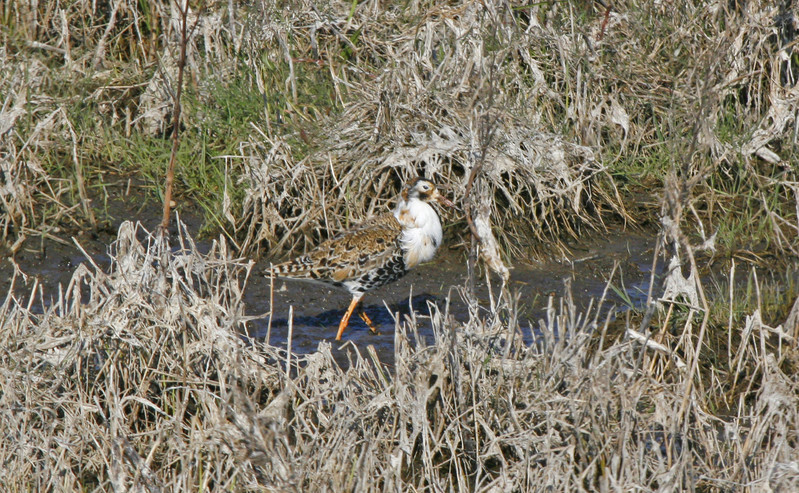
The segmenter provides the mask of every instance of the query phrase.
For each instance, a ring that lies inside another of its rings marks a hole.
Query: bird
[[[285,262],[273,265],[266,271],[267,277],[312,281],[347,289],[353,297],[339,324],[335,340],[340,341],[352,315],[365,293],[376,288],[395,281],[419,264],[431,261],[442,242],[443,234],[440,217],[430,203],[436,202],[451,208],[453,203],[440,193],[433,182],[423,177],[413,178],[401,191],[394,210],[373,217],[328,239],[304,254]],[[374,324],[360,306],[358,313],[373,333],[378,333]]]

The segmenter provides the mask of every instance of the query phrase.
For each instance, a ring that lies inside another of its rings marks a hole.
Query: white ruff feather
[[[411,269],[417,265],[431,260],[442,240],[442,227],[437,213],[429,204],[417,198],[411,198],[408,202],[402,199],[393,213],[403,227],[401,241],[406,268]]]

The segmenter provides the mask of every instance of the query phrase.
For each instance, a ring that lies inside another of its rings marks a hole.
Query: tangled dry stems
[[[29,302],[9,295],[1,306],[0,452],[2,483],[11,489],[194,491],[198,489],[376,491],[520,489],[524,491],[621,489],[721,491],[740,487],[788,491],[796,487],[797,378],[784,370],[786,358],[796,358],[794,346],[762,351],[774,331],[752,316],[733,354],[739,368],[755,368],[747,387],[723,417],[712,410],[728,396],[720,380],[705,381],[697,373],[691,383],[681,357],[690,365],[704,354],[689,351],[697,337],[688,335],[665,352],[633,338],[611,339],[602,301],[580,314],[568,299],[551,300],[546,317],[536,323],[536,344],[525,346],[512,303],[501,297],[493,315],[475,306],[468,323],[458,324],[443,307],[430,305],[429,321],[415,313],[395,325],[395,367],[382,365],[371,348],[363,355],[354,346],[349,367],[339,367],[326,341],[312,354],[288,356],[283,349],[238,336],[247,320],[241,297],[251,265],[232,259],[223,238],[205,255],[199,254],[184,230],[173,249],[133,223],[124,223],[111,253],[112,263],[107,273],[89,263],[78,267],[68,287],[45,304],[35,288]],[[421,324],[433,324],[434,340],[423,341],[417,332]]]
[[[79,224],[81,203],[70,205],[69,196],[72,186],[68,181],[54,177],[45,170],[40,154],[57,145],[57,141],[66,140],[72,143],[73,157],[76,157],[76,136],[64,111],[60,109],[41,111],[37,116],[37,122],[27,135],[20,135],[15,128],[20,120],[25,120],[28,115],[27,107],[38,102],[36,92],[43,83],[47,70],[42,63],[34,60],[28,65],[9,70],[6,59],[1,64],[4,68],[0,85],[6,94],[0,114],[0,244],[5,253],[16,253],[28,236],[45,236],[54,239],[61,221]]]
[[[608,162],[662,161],[658,166],[678,165],[687,154],[685,176],[717,177],[710,186],[704,181],[695,213],[716,224],[718,211],[730,207],[726,191],[740,186],[743,176],[758,207],[748,211],[771,226],[769,246],[795,253],[798,228],[793,208],[781,205],[795,203],[795,170],[785,165],[796,145],[788,127],[794,117],[796,68],[784,58],[789,55],[790,10],[757,3],[745,14],[718,3],[640,5],[635,2],[615,4],[605,17],[563,3],[537,4],[519,9],[500,3],[465,2],[440,7],[417,2],[405,10],[382,9],[367,3],[354,10],[333,3],[324,9],[300,9],[288,18],[262,4],[264,14],[250,23],[253,52],[272,54],[271,62],[291,61],[284,43],[290,38],[294,63],[316,63],[328,72],[343,110],[326,121],[312,139],[320,141],[316,152],[293,158],[285,136],[268,129],[244,151],[248,196],[239,230],[246,230],[245,247],[265,240],[279,251],[287,246],[282,232],[302,233],[314,243],[335,223],[367,215],[397,191],[398,183],[419,172],[452,185],[456,200],[464,198],[474,167],[481,166],[479,194],[491,201],[487,216],[506,252],[518,255],[538,250],[537,244],[563,253],[562,238],[577,237],[611,217],[629,219],[608,172]],[[322,200],[299,207],[292,198],[306,194]],[[293,71],[286,81],[286,90],[294,85]],[[346,61],[341,61],[342,45],[346,44]]]
[[[435,340],[422,343],[415,334],[419,319],[396,321],[395,368],[381,366],[374,354],[355,355],[349,368],[338,367],[326,342],[310,355],[287,355],[285,350],[238,337],[246,318],[241,295],[250,264],[233,260],[224,240],[200,256],[184,232],[175,252],[129,222],[122,226],[108,273],[90,265],[79,268],[67,289],[45,304],[34,282],[30,300],[17,299],[11,290],[0,308],[0,480],[11,490],[165,489],[322,490],[522,489],[796,490],[797,444],[796,313],[782,326],[769,327],[755,311],[739,326],[731,326],[727,361],[708,351],[709,324],[694,253],[712,240],[712,203],[726,204],[701,188],[708,176],[754,182],[753,198],[763,194],[763,211],[780,249],[796,252],[796,219],[774,205],[796,203],[796,170],[789,166],[796,91],[789,41],[783,45],[785,8],[753,3],[745,16],[714,3],[622,3],[604,20],[560,1],[517,11],[498,4],[471,2],[442,6],[413,1],[405,12],[380,8],[379,3],[301,5],[289,15],[265,1],[246,18],[241,11],[205,10],[190,49],[190,73],[196,82],[213,69],[230,74],[236,54],[245,53],[255,74],[264,69],[253,53],[287,66],[285,118],[299,121],[311,115],[326,132],[308,128],[309,156],[293,151],[303,135],[283,135],[270,120],[241,149],[244,208],[227,210],[240,235],[237,251],[295,248],[383,208],[402,180],[421,172],[451,186],[456,199],[464,196],[471,170],[481,166],[474,199],[508,248],[521,238],[547,241],[625,214],[600,149],[646,157],[667,145],[677,161],[661,213],[665,237],[676,252],[672,271],[690,270],[660,303],[650,302],[652,334],[625,323],[626,338],[616,338],[598,308],[580,315],[567,300],[552,305],[532,348],[521,345],[516,312],[506,298],[487,315],[476,306],[468,324],[453,322],[442,307],[430,307]],[[92,96],[100,120],[135,131],[159,133],[167,114],[174,19],[169,4],[149,2],[148,33],[137,2],[115,2],[108,11],[93,11],[94,2],[73,2],[67,9],[29,16],[33,4],[15,2],[8,12],[24,29],[18,40],[63,62],[55,68],[5,49],[2,68],[3,107],[0,119],[3,240],[18,246],[22,234],[49,234],[64,220],[78,224],[92,217],[80,178],[80,139],[62,101],[47,95],[60,70],[67,79],[122,60],[162,61],[158,70],[137,73],[145,90],[132,96],[124,71],[113,72]],[[328,72],[341,113],[300,108],[295,69],[303,57]],[[41,154],[53,148],[68,159],[70,173],[54,179],[40,165]],[[736,138],[721,136],[730,113],[737,118]],[[66,201],[66,179],[73,183],[75,202]],[[96,15],[104,25],[81,22]],[[115,36],[129,28],[136,37]]]
[[[464,199],[472,170],[479,167],[474,205],[485,196],[490,203],[484,219],[507,255],[565,253],[564,240],[602,227],[609,219],[632,219],[616,190],[616,178],[638,173],[635,162],[653,162],[653,173],[691,151],[689,175],[713,179],[704,185],[696,213],[714,224],[734,220],[740,208],[727,192],[745,187],[748,223],[768,223],[767,246],[796,254],[796,171],[786,164],[796,147],[792,129],[797,98],[791,40],[793,12],[787,4],[752,3],[745,13],[722,3],[651,4],[632,1],[615,4],[608,13],[560,2],[519,7],[495,2],[413,2],[402,9],[377,3],[295,2],[290,10],[265,0],[246,5],[206,4],[190,16],[198,22],[187,47],[187,76],[200,104],[212,104],[211,87],[245,76],[264,98],[264,121],[258,122],[229,168],[241,187],[218,218],[244,253],[267,248],[277,253],[315,243],[327,233],[385,207],[404,180],[420,172],[451,186],[454,199]],[[49,207],[59,207],[69,223],[95,222],[81,166],[97,155],[95,136],[69,133],[75,125],[74,96],[58,92],[91,76],[98,85],[84,100],[95,110],[80,116],[120,136],[164,134],[173,102],[178,18],[172,2],[150,2],[144,11],[138,2],[119,0],[101,8],[96,2],[76,1],[51,9],[37,3],[15,2],[6,9],[11,28],[5,39],[1,85],[6,95],[0,121],[5,176],[21,177],[41,156],[39,141],[65,164],[53,177],[39,176],[32,193],[7,192],[20,187],[3,181],[3,232],[13,242],[27,228],[51,232],[56,225]],[[184,113],[187,128],[204,124],[209,112],[198,107]],[[43,190],[57,178],[72,187],[70,199]],[[44,122],[57,111],[66,120],[50,130]]]
[[[245,149],[245,180],[248,193],[244,203],[243,227],[247,227],[245,247],[266,240],[278,250],[285,248],[283,232],[303,232],[318,240],[321,231],[343,227],[335,222],[369,214],[398,192],[400,184],[419,173],[451,186],[456,200],[462,199],[474,178],[471,171],[479,165],[485,171],[476,175],[481,196],[491,197],[485,219],[495,226],[505,249],[519,255],[538,241],[577,236],[579,227],[599,227],[604,216],[611,211],[626,217],[607,171],[590,148],[576,144],[535,124],[541,117],[530,112],[533,103],[524,91],[524,62],[513,55],[532,40],[518,29],[500,30],[496,27],[511,20],[510,14],[497,6],[467,3],[408,18],[392,10],[376,13],[363,8],[355,18],[344,18],[344,12],[308,10],[299,12],[288,30],[297,38],[295,51],[302,52],[304,39],[319,50],[322,63],[329,64],[334,84],[345,84],[351,96],[342,113],[330,121],[318,151],[297,161],[290,151],[285,137],[266,134]],[[349,68],[338,63],[333,40],[346,30],[359,31],[359,44]],[[297,197],[322,197],[322,202],[295,204]],[[277,38],[286,31],[275,28]],[[490,42],[502,48],[485,47]]]

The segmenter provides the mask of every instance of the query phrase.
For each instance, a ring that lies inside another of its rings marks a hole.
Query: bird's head
[[[409,183],[402,192],[402,198],[407,202],[416,199],[426,202],[431,202],[436,201],[443,205],[450,207],[455,206],[452,202],[439,192],[435,184],[431,181],[422,177],[418,177]]]

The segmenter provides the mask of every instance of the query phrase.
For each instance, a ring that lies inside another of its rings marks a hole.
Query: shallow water
[[[402,321],[413,309],[420,323],[419,334],[429,340],[434,336],[429,320],[429,303],[436,303],[443,311],[447,296],[451,296],[449,314],[459,321],[468,321],[469,313],[462,291],[468,283],[466,258],[463,252],[440,251],[435,260],[412,271],[399,281],[367,293],[362,300],[364,309],[380,330],[376,336],[357,315],[353,315],[341,342],[334,341],[339,321],[347,308],[351,298],[345,290],[299,281],[275,279],[274,284],[274,307],[270,330],[268,317],[251,322],[248,335],[260,339],[269,338],[270,344],[287,346],[291,312],[291,349],[299,354],[315,351],[320,340],[333,342],[334,351],[346,350],[352,342],[363,355],[369,345],[373,345],[381,361],[390,364],[393,360],[395,316]],[[518,294],[520,317],[525,338],[531,343],[539,320],[544,316],[549,296],[563,297],[570,284],[574,302],[578,309],[585,309],[592,299],[601,298],[615,264],[619,265],[611,283],[627,298],[623,300],[614,289],[608,289],[606,309],[623,310],[630,305],[641,306],[646,301],[655,239],[641,234],[615,232],[584,245],[568,260],[528,264],[517,262],[511,271],[510,291]],[[263,276],[257,275],[250,280],[245,299],[249,313],[267,313],[270,307],[270,281]],[[475,292],[482,309],[488,310],[490,306],[489,289],[483,272],[476,281]],[[499,278],[492,275],[491,280],[494,296],[498,294]],[[268,263],[264,261],[255,266],[259,273],[267,269]]]
[[[468,283],[466,256],[461,250],[447,250],[446,244],[432,262],[418,267],[399,281],[367,293],[362,300],[364,309],[380,330],[374,335],[357,315],[353,315],[340,343],[334,340],[339,322],[351,299],[345,290],[299,281],[275,280],[272,319],[266,316],[248,322],[247,335],[262,340],[268,337],[270,344],[287,347],[291,325],[291,350],[300,354],[315,351],[321,340],[333,342],[334,353],[341,362],[346,361],[346,353],[354,344],[363,355],[371,344],[383,363],[393,363],[395,315],[401,321],[413,311],[420,323],[419,335],[431,341],[433,334],[429,319],[429,304],[437,304],[443,311],[446,300],[450,295],[449,315],[462,323],[470,318],[463,292]],[[578,309],[585,309],[592,300],[602,297],[615,264],[617,269],[611,284],[618,289],[608,289],[606,309],[622,310],[630,305],[641,306],[645,301],[650,278],[654,241],[654,235],[618,231],[593,238],[572,249],[573,255],[567,260],[529,263],[516,262],[511,270],[510,291],[518,294],[520,320],[527,343],[532,343],[539,320],[544,317],[549,295],[563,296],[570,285],[573,300]],[[40,296],[36,296],[33,306],[42,308],[58,297],[58,284],[66,287],[76,267],[87,259],[77,245],[31,241],[14,258],[22,271],[38,280]],[[269,265],[267,259],[260,259],[245,290],[246,315],[267,314],[270,310],[270,280],[261,274]],[[77,241],[99,266],[105,269],[110,264],[106,246],[113,241],[116,230],[107,229],[103,232],[78,236]],[[484,272],[478,271],[474,291],[482,310],[490,310],[490,295]],[[4,262],[0,267],[0,294],[8,291],[13,270],[11,262]],[[15,294],[27,300],[34,281],[30,278],[27,283],[16,281]],[[184,215],[181,219],[187,222],[190,230],[196,231],[200,219]],[[498,294],[499,278],[491,276],[494,297]],[[199,242],[197,247],[206,252],[208,245]],[[154,228],[158,221],[152,221],[145,227]]]

